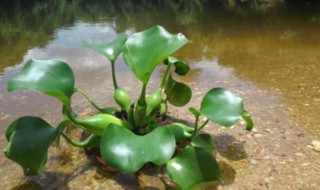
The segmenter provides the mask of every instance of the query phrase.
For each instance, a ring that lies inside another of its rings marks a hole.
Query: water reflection
[[[287,2],[287,6],[281,1],[208,1],[204,0],[184,1],[102,1],[95,1],[89,4],[81,0],[68,1],[61,0],[57,1],[31,1],[27,3],[19,1],[3,1],[1,5],[0,34],[0,70],[6,69],[10,66],[24,62],[30,58],[53,58],[65,60],[77,71],[85,70],[90,74],[84,75],[79,75],[94,83],[89,76],[98,76],[92,72],[101,68],[107,69],[106,62],[103,57],[80,46],[81,41],[85,40],[96,43],[101,43],[113,38],[120,32],[133,33],[157,24],[162,25],[172,32],[183,32],[193,42],[176,54],[177,57],[187,59],[190,63],[212,66],[210,59],[221,68],[227,67],[234,70],[234,74],[242,78],[248,79],[261,87],[279,91],[288,105],[288,109],[292,112],[293,117],[305,126],[311,126],[313,132],[319,133],[318,129],[314,127],[317,121],[311,122],[310,118],[320,111],[319,94],[319,74],[317,73],[319,56],[320,33],[317,8],[320,4],[303,4],[302,9],[298,11],[294,8],[294,1]],[[221,71],[214,70],[205,77],[201,79],[199,70],[190,74],[186,81],[199,80],[205,80],[214,73],[219,76],[224,76]],[[120,70],[127,71],[121,60],[118,66]],[[2,88],[4,88],[4,81],[2,81]],[[7,75],[15,71],[9,71]]]
[[[43,59],[54,58],[63,60],[71,64],[74,68],[79,69],[89,69],[91,65],[91,67],[95,68],[103,65],[99,64],[105,61],[102,56],[96,56],[96,52],[88,51],[88,49],[81,46],[81,42],[85,40],[96,43],[102,43],[106,41],[106,39],[114,39],[117,35],[113,28],[113,23],[100,23],[92,24],[81,22],[77,22],[72,26],[68,27],[64,27],[58,30],[54,35],[54,40],[50,41],[48,45],[42,48],[33,48],[28,50],[23,59],[26,60],[33,58]]]
[[[176,57],[186,60],[193,70],[185,77],[174,77],[190,85],[194,91],[196,107],[202,93],[214,85],[229,87],[238,89],[247,100],[251,93],[262,90],[274,94],[278,94],[285,109],[287,109],[292,119],[311,132],[320,136],[317,117],[320,112],[320,63],[320,30],[319,3],[309,6],[305,4],[301,5],[299,10],[295,9],[293,1],[289,1],[286,7],[283,3],[271,4],[257,4],[251,3],[257,1],[216,1],[202,0],[184,1],[180,0],[172,1],[155,0],[151,1],[144,0],[136,1],[125,0],[119,1],[89,1],[77,0],[69,1],[65,0],[53,1],[21,1],[15,0],[0,2],[0,131],[3,134],[6,126],[17,117],[30,114],[43,117],[51,124],[57,124],[61,116],[61,106],[59,102],[49,97],[28,91],[20,91],[9,94],[5,91],[6,79],[18,71],[23,63],[31,58],[51,58],[60,59],[68,62],[75,71],[76,79],[76,86],[82,88],[99,104],[106,106],[112,102],[112,84],[109,65],[104,57],[91,50],[81,46],[81,41],[85,40],[94,43],[102,43],[112,39],[122,32],[129,34],[143,30],[154,25],[161,25],[173,32],[183,32],[192,42],[175,54]],[[125,66],[123,60],[119,59],[116,64],[120,77],[119,85],[131,92],[133,96],[137,96],[138,82]],[[15,171],[17,166],[12,164],[2,155],[0,159],[1,170],[9,171]],[[75,97],[75,109],[92,111],[80,97]],[[151,88],[155,88],[159,77],[163,72],[163,68],[158,69],[151,82]],[[11,179],[16,179],[17,175],[9,174],[3,181],[8,185]],[[0,148],[3,149],[6,143],[5,136],[0,134]],[[264,101],[267,105],[270,98],[266,94],[265,99],[250,99],[250,101]]]

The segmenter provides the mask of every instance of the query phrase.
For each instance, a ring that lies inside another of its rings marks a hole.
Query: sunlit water
[[[103,105],[113,104],[110,68],[109,64],[104,57],[80,45],[83,40],[95,43],[102,43],[110,40],[123,32],[129,34],[146,29],[154,25],[162,25],[173,33],[181,32],[193,41],[175,55],[187,61],[193,69],[187,76],[179,79],[191,85],[196,95],[202,94],[207,90],[211,88],[211,84],[216,84],[243,92],[260,91],[266,92],[266,96],[277,96],[279,100],[279,105],[288,111],[289,117],[311,133],[320,136],[320,127],[318,121],[320,110],[320,23],[319,15],[287,11],[281,8],[265,8],[260,12],[252,10],[246,12],[242,9],[231,8],[222,10],[223,5],[215,9],[216,4],[200,5],[194,4],[174,9],[173,5],[169,6],[170,3],[159,3],[159,7],[151,3],[142,3],[140,8],[128,2],[117,12],[112,9],[104,11],[96,4],[82,8],[82,4],[76,5],[68,5],[61,11],[69,11],[69,18],[67,12],[62,12],[52,25],[47,21],[37,18],[33,18],[41,25],[48,25],[51,29],[38,26],[32,21],[32,17],[25,20],[19,20],[14,15],[12,21],[0,20],[2,26],[7,27],[2,29],[0,44],[0,112],[1,150],[5,147],[4,131],[6,126],[16,118],[25,115],[40,115],[53,124],[57,124],[61,116],[61,105],[55,99],[27,91],[19,91],[10,94],[6,92],[6,80],[18,72],[26,61],[32,58],[45,59],[50,58],[59,59],[69,63],[76,75],[76,86],[85,90],[94,100]],[[137,97],[138,82],[126,67],[121,58],[117,62],[117,69],[121,85]],[[159,68],[154,76],[149,88],[154,88],[158,81],[158,76],[163,72],[163,68]],[[74,103],[76,108],[85,109],[88,105],[83,103],[82,98],[76,97],[81,103]],[[268,105],[268,99],[253,99],[249,101],[265,101]],[[53,19],[49,16],[42,19]],[[8,21],[14,22],[9,26]],[[112,7],[118,9],[122,6]],[[75,12],[70,13],[73,8]]]

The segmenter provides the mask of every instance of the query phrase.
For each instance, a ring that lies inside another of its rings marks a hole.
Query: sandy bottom
[[[216,185],[207,189],[223,189],[227,190],[246,189],[250,190],[257,189],[273,189],[289,190],[296,189],[311,190],[320,189],[320,152],[315,151],[310,142],[320,139],[307,131],[292,120],[285,106],[280,103],[278,95],[265,90],[258,90],[243,82],[232,82],[218,81],[215,86],[226,86],[243,97],[247,111],[251,113],[256,127],[251,133],[244,130],[244,123],[240,122],[230,129],[219,127],[211,123],[203,130],[212,135],[218,150],[217,159],[222,169],[222,177]],[[6,158],[2,153],[0,157],[0,189],[99,189],[138,189],[138,183],[143,187],[139,189],[176,189],[170,184],[164,184],[165,178],[157,169],[142,171],[138,179],[132,174],[122,174],[115,172],[111,172],[100,167],[94,162],[94,158],[88,157],[82,149],[77,149],[62,143],[62,149],[55,147],[50,148],[48,162],[44,173],[39,176],[24,177],[20,167]],[[193,99],[187,106],[198,107],[201,98],[206,90],[208,84],[204,83],[199,87],[194,87]],[[193,121],[192,115],[187,112],[187,107],[181,109],[170,107],[169,114],[175,117],[179,117],[189,121]],[[82,116],[93,112],[92,108],[80,100],[74,107],[81,110]],[[4,136],[0,136],[0,143],[3,148],[6,143]],[[96,91],[93,99],[100,97],[102,92]],[[50,122],[57,122],[57,117],[52,116],[46,118],[55,118]],[[79,135],[76,130],[74,135]]]

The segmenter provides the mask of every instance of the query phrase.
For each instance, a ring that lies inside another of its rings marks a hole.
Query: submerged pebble
[[[314,150],[318,152],[320,152],[320,141],[316,140],[313,140],[311,144],[312,145]]]
[[[262,134],[254,134],[254,137],[257,138],[261,138],[262,136]]]
[[[302,154],[304,153],[298,152],[294,154],[297,155],[295,156],[301,157],[305,154]]]
[[[262,158],[265,160],[270,160],[271,158],[271,156],[267,155]]]
[[[250,165],[257,165],[258,163],[258,161],[254,159],[252,159],[249,161]]]
[[[311,165],[311,163],[307,162],[300,165],[303,167],[305,167]]]

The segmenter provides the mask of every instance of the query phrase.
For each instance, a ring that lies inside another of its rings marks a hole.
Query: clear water
[[[41,116],[54,125],[58,123],[61,116],[60,112],[61,106],[55,99],[24,90],[8,94],[5,89],[7,78],[18,72],[26,61],[31,58],[45,59],[50,58],[60,59],[69,63],[75,72],[77,86],[88,92],[90,96],[100,104],[112,104],[112,94],[110,68],[104,57],[82,46],[81,42],[85,40],[96,43],[102,43],[110,40],[123,32],[129,34],[146,29],[154,25],[162,25],[172,33],[183,32],[192,42],[174,55],[186,60],[194,70],[185,77],[180,79],[191,85],[196,92],[200,94],[204,92],[214,84],[240,90],[245,98],[251,90],[266,92],[266,97],[276,95],[279,100],[279,105],[288,111],[288,117],[311,133],[320,136],[320,127],[318,121],[320,110],[320,16],[318,4],[305,4],[296,9],[296,5],[286,4],[271,1],[275,4],[239,4],[204,1],[105,1],[94,1],[90,4],[83,1],[62,1],[32,2],[25,3],[18,1],[1,3],[0,16],[0,130],[2,134],[0,138],[0,148],[4,148],[6,143],[4,137],[5,127],[17,117],[25,115],[36,115]],[[117,71],[119,72],[120,84],[135,96],[135,89],[141,87],[120,58],[117,63]],[[75,97],[74,107],[78,109],[85,109],[89,106],[79,97]],[[161,67],[155,74],[150,87],[157,83],[158,77],[163,71]],[[0,167],[6,163],[6,158],[1,154]],[[248,101],[264,101],[268,105],[268,98]]]

